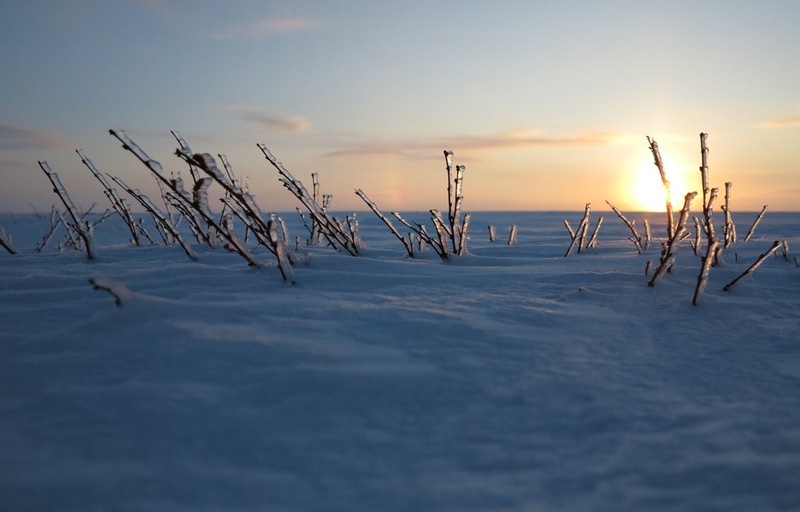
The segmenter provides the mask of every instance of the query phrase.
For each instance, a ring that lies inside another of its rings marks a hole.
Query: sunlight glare
[[[633,196],[632,201],[642,211],[665,211],[666,195],[658,169],[650,158],[639,163],[630,192]],[[685,177],[687,172],[690,168],[678,164],[663,155],[662,156],[667,177],[670,183],[671,197],[673,209],[677,211],[682,208],[685,195],[688,191],[688,181]]]

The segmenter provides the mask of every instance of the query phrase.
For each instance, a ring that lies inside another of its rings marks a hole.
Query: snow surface
[[[638,256],[621,221],[607,212],[596,248],[562,257],[570,242],[562,219],[577,225],[582,213],[473,212],[469,254],[446,265],[430,250],[414,261],[375,216],[359,213],[366,253],[356,258],[325,248],[303,248],[294,286],[283,283],[268,252],[255,249],[266,268],[251,268],[238,255],[195,245],[200,262],[189,261],[179,246],[131,246],[121,221],[111,218],[96,228],[97,261],[75,251],[55,252],[60,233],[43,254],[33,253],[50,220],[32,215],[0,215],[20,255],[0,254],[0,510],[7,511],[378,511],[438,511],[797,510],[800,505],[800,270],[792,259],[773,257],[729,292],[720,291],[778,239],[789,239],[790,248],[800,247],[800,214],[767,213],[752,239],[727,250],[697,308],[690,303],[700,265],[686,241],[679,251],[676,268],[648,289],[645,262],[659,260],[658,243]],[[119,309],[110,294],[92,288],[89,278],[119,291],[124,303]],[[304,235],[296,214],[284,214],[293,235]],[[663,214],[649,214],[655,235],[663,233]],[[504,245],[510,225],[519,224],[516,246]],[[742,234],[756,214],[734,214]],[[487,224],[497,225],[498,242],[489,243]]]

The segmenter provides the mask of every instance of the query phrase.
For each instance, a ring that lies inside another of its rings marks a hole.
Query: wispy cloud
[[[539,147],[571,147],[615,144],[624,142],[630,139],[629,135],[617,132],[588,132],[560,135],[551,135],[535,130],[513,130],[489,135],[473,135],[435,138],[422,140],[409,140],[396,143],[369,142],[364,144],[352,145],[330,152],[327,156],[352,156],[382,154],[398,155],[415,157],[423,155],[438,154],[443,149],[465,152],[487,152],[503,150],[515,150]]]
[[[30,129],[22,127],[4,124],[0,124],[0,149],[7,150],[46,149],[60,148],[66,145],[65,139],[60,135],[55,133]]]
[[[264,36],[304,32],[312,29],[321,24],[317,19],[292,16],[281,16],[279,17],[270,17],[253,22],[230,26],[224,30],[219,32],[211,33],[210,37],[213,39],[224,40],[243,38],[251,38]]]
[[[773,129],[790,128],[800,126],[800,115],[797,115],[766,121],[759,124],[760,127],[765,128],[775,128]]]
[[[296,134],[309,132],[311,129],[311,123],[305,118],[301,116],[278,114],[255,106],[236,104],[222,104],[217,106],[219,109],[233,112],[238,118],[256,125],[263,131],[267,133],[287,133]]]

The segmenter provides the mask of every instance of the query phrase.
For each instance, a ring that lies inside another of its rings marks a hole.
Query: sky
[[[664,195],[645,137],[655,138],[666,163],[675,202],[700,187],[700,132],[708,132],[710,185],[721,188],[732,182],[731,210],[798,210],[800,195],[800,70],[798,64],[800,1],[741,1],[401,0],[278,1],[260,0],[12,0],[3,4],[0,28],[0,211],[48,211],[58,200],[36,161],[45,160],[56,171],[78,207],[107,208],[102,189],[74,151],[81,148],[98,168],[157,198],[158,191],[148,171],[107,132],[121,128],[169,173],[189,173],[173,153],[177,145],[169,131],[179,131],[195,152],[224,154],[266,211],[291,211],[298,205],[255,145],[264,142],[295,176],[308,184],[317,171],[323,192],[333,194],[332,209],[346,211],[367,209],[353,191],[359,187],[385,211],[414,211],[447,207],[443,150],[453,150],[456,164],[465,165],[464,210],[582,210],[587,202],[596,210],[607,210],[606,200],[624,210],[659,209]]]

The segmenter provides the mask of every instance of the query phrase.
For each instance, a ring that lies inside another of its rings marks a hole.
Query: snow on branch
[[[113,280],[105,278],[90,278],[89,283],[94,287],[92,289],[106,291],[114,297],[116,306],[120,308],[129,300],[133,297],[133,293],[123,284]]]

